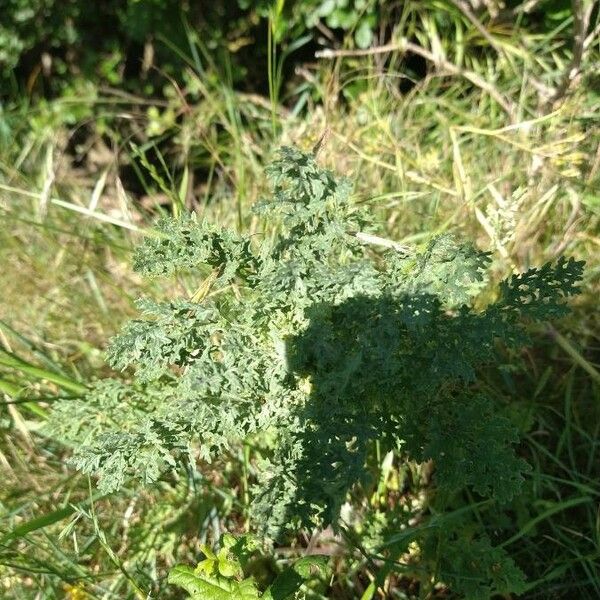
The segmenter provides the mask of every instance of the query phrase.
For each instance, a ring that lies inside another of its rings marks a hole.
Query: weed
[[[56,404],[49,432],[75,446],[75,464],[86,472],[100,475],[100,488],[105,494],[120,488],[133,476],[151,484],[186,460],[214,461],[251,436],[262,450],[257,454],[257,482],[249,511],[254,527],[270,540],[297,534],[299,528],[330,527],[339,530],[342,510],[357,488],[369,488],[368,456],[374,442],[408,460],[434,463],[436,492],[428,502],[442,512],[464,488],[504,505],[519,493],[528,467],[511,447],[518,439],[517,430],[477,385],[475,367],[495,360],[495,340],[515,349],[529,341],[522,323],[563,316],[563,300],[576,293],[583,263],[562,259],[508,278],[499,285],[497,299],[478,312],[469,307],[484,285],[489,256],[444,236],[434,238],[423,251],[392,248],[376,255],[363,243],[374,239],[369,213],[351,202],[349,183],[318,167],[313,156],[286,147],[268,170],[274,195],[256,206],[256,211],[278,221],[277,233],[252,245],[251,238],[187,218],[163,221],[136,253],[136,270],[153,277],[206,269],[208,274],[189,298],[163,303],[139,300],[146,319],[132,321],[113,341],[108,353],[113,368],[136,367],[132,385],[110,380],[97,383],[83,401]],[[472,598],[524,589],[521,573],[500,548],[493,548],[485,533],[462,518],[442,529],[429,523],[423,534],[394,543],[396,553],[407,551],[407,542],[418,543],[424,561],[437,554],[449,557],[437,565],[434,577]],[[466,554],[467,539],[474,556]]]

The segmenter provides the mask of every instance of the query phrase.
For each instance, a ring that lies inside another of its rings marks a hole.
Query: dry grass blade
[[[586,38],[592,13],[596,3],[590,0],[572,0],[573,6],[574,28],[572,58],[561,80],[554,93],[548,100],[546,106],[546,111],[551,110],[553,106],[565,96],[576,80],[580,73],[582,63],[586,49]]]
[[[105,214],[89,208],[81,206],[56,198],[48,198],[47,201],[49,203],[97,220],[101,222],[108,223],[126,229],[137,232],[143,231],[137,225]],[[36,199],[41,199],[42,194],[31,192],[0,183],[0,189],[12,193]]]
[[[386,54],[396,52],[410,52],[423,58],[452,75],[462,76],[476,86],[488,93],[505,111],[513,122],[517,117],[516,107],[513,102],[501,93],[490,83],[474,72],[457,66],[445,59],[418,45],[404,38],[398,41],[365,50],[336,50],[328,49],[315,52],[315,57],[328,59],[350,57],[369,56],[379,54]]]

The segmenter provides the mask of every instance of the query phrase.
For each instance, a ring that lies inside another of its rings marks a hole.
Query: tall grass
[[[216,538],[221,530],[244,530],[248,488],[253,475],[251,444],[217,466],[202,465],[152,489],[131,488],[118,497],[96,497],[93,483],[64,466],[69,449],[44,435],[40,427],[56,396],[77,396],[103,369],[102,349],[130,312],[144,285],[129,269],[130,251],[157,214],[193,210],[212,221],[260,232],[248,209],[264,192],[262,168],[282,142],[311,148],[328,126],[333,134],[321,154],[322,163],[352,176],[357,198],[386,220],[388,237],[403,243],[416,243],[450,229],[493,251],[498,275],[567,253],[588,261],[584,291],[573,318],[537,335],[535,346],[521,356],[508,358],[512,367],[485,380],[491,394],[503,399],[525,436],[522,450],[533,467],[525,495],[506,512],[495,516],[474,502],[469,508],[493,522],[529,579],[528,598],[597,598],[600,594],[599,466],[598,449],[600,384],[598,344],[600,135],[600,98],[594,89],[599,55],[598,25],[590,21],[577,77],[562,89],[574,56],[573,14],[541,34],[520,27],[525,14],[517,10],[509,21],[489,28],[464,2],[405,2],[392,21],[382,24],[378,48],[357,52],[344,44],[297,68],[296,80],[283,90],[276,39],[270,38],[269,98],[233,90],[226,61],[218,63],[191,31],[186,81],[166,83],[171,92],[157,102],[83,84],[76,94],[49,103],[1,114],[3,129],[9,131],[0,156],[0,394],[3,400],[0,410],[0,596],[8,598],[81,598],[176,597],[164,579],[174,561],[195,562],[198,541]],[[377,529],[377,521],[400,494],[407,505],[418,503],[428,482],[427,470],[376,454],[374,495],[363,499],[362,522],[330,540],[325,532],[315,543],[336,558],[331,596],[337,598],[420,597],[411,556],[401,557],[393,572],[362,548],[360,536]],[[309,543],[309,534],[293,548],[275,549],[269,569]],[[146,291],[161,297],[160,283]]]

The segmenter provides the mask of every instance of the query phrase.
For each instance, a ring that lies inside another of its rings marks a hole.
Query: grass
[[[449,25],[440,33],[437,5],[406,3],[384,41],[395,40],[387,52],[339,52],[302,67],[294,84],[282,89],[276,64],[268,72],[270,99],[234,90],[226,78],[227,64],[216,64],[196,40],[185,81],[172,86],[165,99],[155,101],[83,84],[72,96],[2,114],[15,142],[3,144],[0,160],[0,290],[0,388],[5,402],[0,409],[0,467],[3,481],[0,502],[0,595],[7,598],[78,598],[177,597],[164,580],[171,564],[198,560],[198,541],[217,538],[220,531],[246,529],[245,508],[255,452],[250,445],[216,466],[200,465],[151,489],[130,488],[117,497],[96,497],[93,484],[64,465],[69,450],[40,429],[55,396],[81,395],[86,383],[106,372],[101,353],[108,339],[133,312],[132,301],[143,292],[160,296],[168,292],[155,283],[151,290],[130,271],[130,251],[159,213],[195,210],[212,221],[260,232],[248,209],[264,191],[262,167],[281,143],[311,148],[328,126],[333,132],[321,155],[321,162],[352,177],[356,196],[386,220],[388,238],[413,245],[440,231],[455,231],[494,251],[496,274],[524,268],[565,253],[587,260],[586,279],[573,317],[537,334],[534,346],[521,356],[509,358],[512,368],[485,380],[490,392],[502,399],[525,435],[521,450],[533,467],[524,495],[500,514],[474,502],[466,505],[494,527],[528,577],[527,598],[597,598],[600,594],[599,450],[600,402],[598,295],[600,267],[598,118],[600,99],[593,86],[598,57],[598,38],[591,39],[581,64],[582,75],[552,107],[545,107],[544,89],[559,86],[572,54],[565,33],[573,25],[568,18],[542,35],[506,25],[489,31],[489,41],[456,1],[444,9]],[[335,556],[331,598],[443,597],[443,589],[419,589],[414,556],[400,557],[394,573],[362,546],[361,537],[378,534],[379,521],[396,501],[417,507],[427,489],[427,469],[374,453],[375,491],[361,500],[360,522],[330,540],[325,533],[317,543]],[[280,548],[264,560],[266,572],[309,543],[309,534],[293,548]],[[425,75],[415,74],[413,65],[426,65]]]

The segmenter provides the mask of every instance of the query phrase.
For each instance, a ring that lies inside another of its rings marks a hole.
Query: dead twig
[[[586,34],[588,29],[593,8],[595,3],[590,1],[586,6],[585,0],[572,0],[574,21],[573,56],[559,84],[552,95],[547,101],[544,108],[544,113],[552,110],[553,106],[567,94],[573,83],[581,71],[581,67],[586,47]]]
[[[465,15],[493,49],[500,54],[504,54],[504,50],[500,47],[498,45],[492,35],[487,30],[471,9],[470,5],[464,0],[450,0],[451,4],[452,4]]]
[[[316,58],[331,59],[335,58],[368,56],[396,52],[410,52],[419,56],[454,75],[462,76],[473,84],[489,94],[505,111],[514,123],[517,112],[513,103],[501,93],[490,83],[474,72],[457,66],[446,59],[435,55],[430,51],[403,38],[399,41],[363,50],[340,50],[326,49],[315,53]]]

